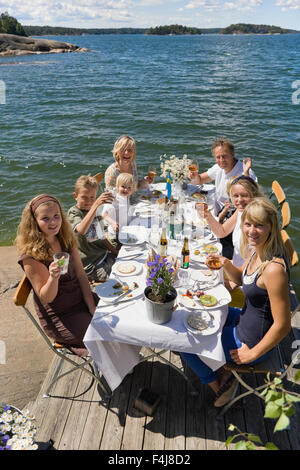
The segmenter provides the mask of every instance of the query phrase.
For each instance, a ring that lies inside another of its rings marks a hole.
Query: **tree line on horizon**
[[[190,35],[215,33],[224,34],[265,34],[288,33],[294,33],[299,31],[286,29],[275,26],[247,24],[241,23],[231,25],[226,28],[212,28],[202,29],[175,24],[171,25],[157,26],[153,28],[92,28],[88,29],[80,28],[41,26],[22,26],[15,18],[5,12],[0,15],[0,33],[12,34],[22,36],[38,36],[61,35],[105,34],[135,34],[158,35]]]

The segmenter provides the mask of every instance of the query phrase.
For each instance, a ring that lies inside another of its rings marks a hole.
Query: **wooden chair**
[[[93,177],[97,180],[98,184],[101,183],[102,179],[103,181],[103,174],[100,172],[95,175]]]
[[[281,208],[281,228],[284,229],[290,224],[291,216],[291,214],[289,204],[286,200],[282,205]]]
[[[245,364],[239,365],[229,362],[224,366],[225,369],[231,371],[237,380],[237,383],[234,395],[230,402],[222,408],[217,417],[220,418],[239,400],[251,394],[253,394],[262,399],[265,398],[261,394],[268,385],[267,381],[262,385],[255,387],[248,384],[242,377],[245,374],[251,375],[262,374],[266,375],[269,374],[279,378],[281,380],[288,375],[290,371],[300,360],[300,348],[292,356],[290,364],[285,368],[279,344],[267,359],[258,364],[252,366]],[[292,317],[299,311],[300,307],[294,293],[290,295],[295,297],[291,301],[291,305],[298,304],[291,314]],[[236,395],[239,384],[243,386],[247,391],[237,396]]]
[[[91,376],[92,382],[89,388],[90,388],[95,380],[97,381],[102,392],[107,396],[111,395],[111,392],[107,390],[106,385],[103,383],[96,365],[94,364],[93,360],[90,356],[84,357],[80,357],[80,362],[75,362],[71,357],[79,358],[64,346],[50,340],[41,327],[39,323],[26,305],[27,300],[32,289],[32,287],[25,274],[17,287],[17,288],[14,298],[15,305],[23,307],[27,315],[39,332],[49,347],[60,359],[59,363],[50,384],[45,392],[44,397],[54,397],[54,395],[50,395],[49,393],[53,385],[60,379],[70,373],[79,369]],[[59,375],[60,370],[64,361],[66,361],[73,365],[73,368]],[[63,398],[69,398],[71,397],[60,397]],[[77,398],[75,396],[71,398]]]
[[[284,192],[281,186],[278,182],[279,181],[274,180],[272,183],[272,193],[271,191],[270,197],[271,199],[274,195],[276,197],[278,204],[282,204],[286,199],[285,193]]]
[[[285,230],[281,230],[281,235],[286,249],[290,256],[291,262],[291,268],[297,265],[299,260],[298,255],[288,234]]]

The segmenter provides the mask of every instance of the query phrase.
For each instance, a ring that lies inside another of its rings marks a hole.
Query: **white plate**
[[[187,289],[185,288],[181,288],[178,290],[179,298],[179,302],[185,307],[189,309],[196,310],[211,310],[219,308],[226,305],[231,302],[231,296],[230,294],[223,284],[218,284],[217,286],[207,289],[203,289],[204,292],[215,297],[218,301],[216,305],[210,307],[206,307],[197,300],[195,298],[191,299],[187,297],[182,297],[182,294],[185,294]]]
[[[185,316],[183,321],[185,326],[187,330],[193,334],[205,336],[213,334],[219,329],[220,323],[215,317],[211,318],[208,312],[203,311],[200,313],[191,313]],[[199,316],[208,323],[208,327],[207,328],[203,330],[199,330],[192,327],[188,324],[188,320],[190,316]]]
[[[143,227],[138,226],[132,227],[128,226],[130,227],[123,227],[120,232],[119,235],[119,240],[122,244],[131,246],[143,244],[145,241],[145,233],[143,229]]]
[[[155,183],[153,186],[154,189],[159,191],[163,191],[162,192],[166,190],[166,183],[162,182],[160,183]]]
[[[205,265],[203,265],[197,269],[193,269],[191,276],[191,280],[198,281],[201,290],[205,290],[209,287],[213,287],[220,283],[219,275],[218,271],[212,271]]]
[[[119,276],[126,276],[124,277],[130,276],[134,276],[139,274],[143,269],[143,264],[141,263],[139,263],[133,260],[130,260],[126,261],[120,261],[115,263],[113,267],[113,271]],[[133,271],[129,273],[123,273],[119,271],[119,267],[122,265],[134,265],[136,269]]]
[[[119,299],[124,293],[121,288],[114,288],[113,286],[120,283],[120,281],[114,278],[110,278],[104,283],[96,286],[96,292],[99,297],[106,303],[113,303],[118,302]],[[129,293],[130,297],[124,295],[121,300],[130,300],[144,293],[144,286],[142,282],[137,282],[138,287],[134,289]],[[129,288],[133,288],[133,281],[129,281],[128,284]]]

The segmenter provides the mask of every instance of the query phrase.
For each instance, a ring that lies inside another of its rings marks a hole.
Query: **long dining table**
[[[214,370],[218,369],[226,362],[221,340],[222,329],[227,317],[228,307],[231,297],[224,285],[222,270],[215,272],[214,276],[210,273],[205,273],[215,278],[206,277],[208,284],[203,281],[203,270],[208,268],[193,255],[188,272],[188,284],[181,285],[177,279],[177,307],[173,312],[171,320],[164,324],[155,324],[148,319],[144,293],[146,285],[147,267],[147,259],[153,246],[150,242],[153,233],[147,217],[139,217],[139,203],[136,207],[137,216],[128,227],[123,228],[127,234],[138,235],[138,243],[123,243],[111,272],[110,279],[105,283],[95,286],[100,299],[93,317],[84,337],[84,342],[99,369],[102,373],[112,392],[119,386],[127,374],[145,358],[141,354],[141,348],[147,348],[152,352],[156,350],[166,350],[196,354],[208,365]],[[182,290],[198,282],[204,282],[203,292],[212,292],[218,298],[218,303],[214,307],[208,308],[198,305],[191,307],[183,300]],[[186,319],[192,314],[199,314],[203,311],[208,314],[211,322],[210,329],[203,331],[190,329]],[[113,291],[116,283],[127,283],[131,293],[114,298]],[[176,240],[169,239],[168,254],[180,258],[181,247]],[[124,263],[135,267],[134,272],[125,275],[117,269]],[[217,239],[209,242],[214,243],[220,251],[221,247]],[[197,243],[197,239],[192,242],[194,247]],[[208,243],[202,238],[202,244]]]

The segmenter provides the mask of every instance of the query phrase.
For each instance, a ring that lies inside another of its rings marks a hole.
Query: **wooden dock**
[[[264,419],[264,401],[252,395],[239,402],[220,419],[216,419],[219,411],[213,405],[213,395],[209,388],[200,384],[193,372],[189,370],[185,371],[199,390],[199,396],[193,396],[191,388],[181,374],[155,358],[137,365],[133,373],[127,376],[109,400],[102,399],[95,384],[91,384],[90,376],[79,371],[68,375],[56,383],[51,392],[54,396],[63,397],[76,395],[78,398],[42,398],[57,364],[57,359],[54,359],[42,388],[35,402],[28,405],[35,416],[38,432],[36,438],[38,442],[46,442],[51,438],[54,442],[54,448],[60,450],[159,450],[182,451],[205,450],[226,450],[225,441],[232,433],[227,430],[231,422],[244,432],[250,432],[260,436],[263,443],[272,442],[281,450],[300,450],[300,436],[299,405],[296,415],[292,417],[290,430],[273,433],[275,420]],[[153,417],[147,416],[133,406],[140,389],[145,387],[157,392],[162,399]],[[292,334],[285,340],[283,350],[285,363],[288,363],[291,355],[294,351],[291,347],[294,338]],[[177,353],[166,352],[164,356],[177,365],[181,365],[180,357]],[[292,386],[293,380],[288,380],[285,386],[299,392],[300,386]],[[251,380],[258,380],[255,376]],[[69,367],[66,363],[63,368]]]

